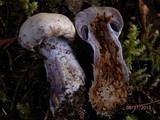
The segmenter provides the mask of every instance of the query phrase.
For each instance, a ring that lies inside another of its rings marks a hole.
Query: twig
[[[7,116],[7,113],[2,107],[2,110],[5,116],[6,114]]]
[[[15,99],[18,92],[19,87],[23,78],[24,78],[25,74],[25,72],[20,79],[20,80],[17,85],[13,95],[12,100],[10,107],[10,111],[12,111],[15,103]]]
[[[45,113],[45,112],[42,107],[41,102],[41,98],[44,88],[45,87],[43,87],[40,93],[39,98],[39,106],[42,112]]]
[[[27,96],[31,91],[36,83],[36,82],[35,80],[30,88],[24,95],[21,99],[20,102],[22,102]]]
[[[156,100],[158,101],[148,102],[150,103],[139,104],[136,106],[142,106],[149,105],[153,104],[158,103],[160,102],[160,100]]]
[[[0,80],[2,83],[3,88],[5,91],[6,93],[7,91],[7,87],[6,87],[4,75],[3,76],[0,72],[1,76],[0,74]]]
[[[11,55],[8,49],[6,49],[6,52],[8,56],[8,58],[10,70],[12,70],[12,66],[13,64]]]

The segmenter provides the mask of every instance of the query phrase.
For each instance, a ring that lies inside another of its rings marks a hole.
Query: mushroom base
[[[77,120],[85,120],[85,117],[86,111],[85,111],[87,107],[87,102],[85,96],[86,96],[85,92],[86,93],[85,87],[83,86],[81,86],[77,91],[76,90],[72,96],[71,96],[67,94],[65,97],[66,98],[65,101],[61,102],[62,103],[58,105],[60,106],[55,110],[54,115],[56,120],[70,120],[71,118]],[[72,98],[72,102],[71,100]]]
[[[96,80],[93,82],[91,87],[89,91],[89,96],[90,102],[92,106],[96,111],[97,113],[102,115],[109,116],[114,113],[121,107],[126,103],[127,97],[127,80],[125,79],[126,77],[124,76],[122,68],[119,62],[114,58],[115,54],[112,53],[112,57],[110,51],[106,51],[105,54],[99,54],[101,55],[99,61],[95,66],[95,68]]]

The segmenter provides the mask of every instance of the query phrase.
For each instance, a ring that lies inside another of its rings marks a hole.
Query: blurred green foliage
[[[127,115],[125,119],[126,120],[138,120],[135,116],[131,115]]]
[[[20,0],[22,7],[24,10],[27,16],[31,16],[34,12],[36,9],[37,11],[38,6],[38,2],[33,1],[35,2],[30,2],[30,0]]]
[[[0,89],[0,102],[1,100],[4,104],[5,103],[9,101],[9,97],[7,95],[4,91]]]
[[[29,117],[30,111],[30,107],[28,103],[23,104],[19,103],[16,105],[16,107],[19,113],[21,119],[26,120],[32,119]]]
[[[0,6],[2,6],[4,4],[5,0],[0,0]]]
[[[98,6],[100,1],[101,0],[92,0],[91,4],[94,6]]]

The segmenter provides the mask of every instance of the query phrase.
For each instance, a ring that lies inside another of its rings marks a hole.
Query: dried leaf
[[[149,10],[146,4],[144,4],[143,0],[139,0],[139,9],[140,11],[142,24],[144,28],[145,31],[146,29],[146,23],[147,19],[146,21]]]

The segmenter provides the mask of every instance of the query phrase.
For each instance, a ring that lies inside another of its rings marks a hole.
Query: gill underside
[[[89,95],[91,104],[98,114],[106,115],[114,113],[117,109],[119,107],[125,104],[127,97],[127,93],[126,91],[127,87],[127,83],[125,78],[125,74],[123,72],[121,63],[118,58],[119,54],[118,55],[119,47],[115,42],[115,40],[113,40],[112,34],[108,28],[107,25],[109,21],[110,20],[106,17],[105,19],[105,14],[103,15],[97,15],[97,17],[93,23],[91,24],[93,31],[95,37],[100,47],[99,50],[99,59],[94,65],[96,77],[90,89]]]

